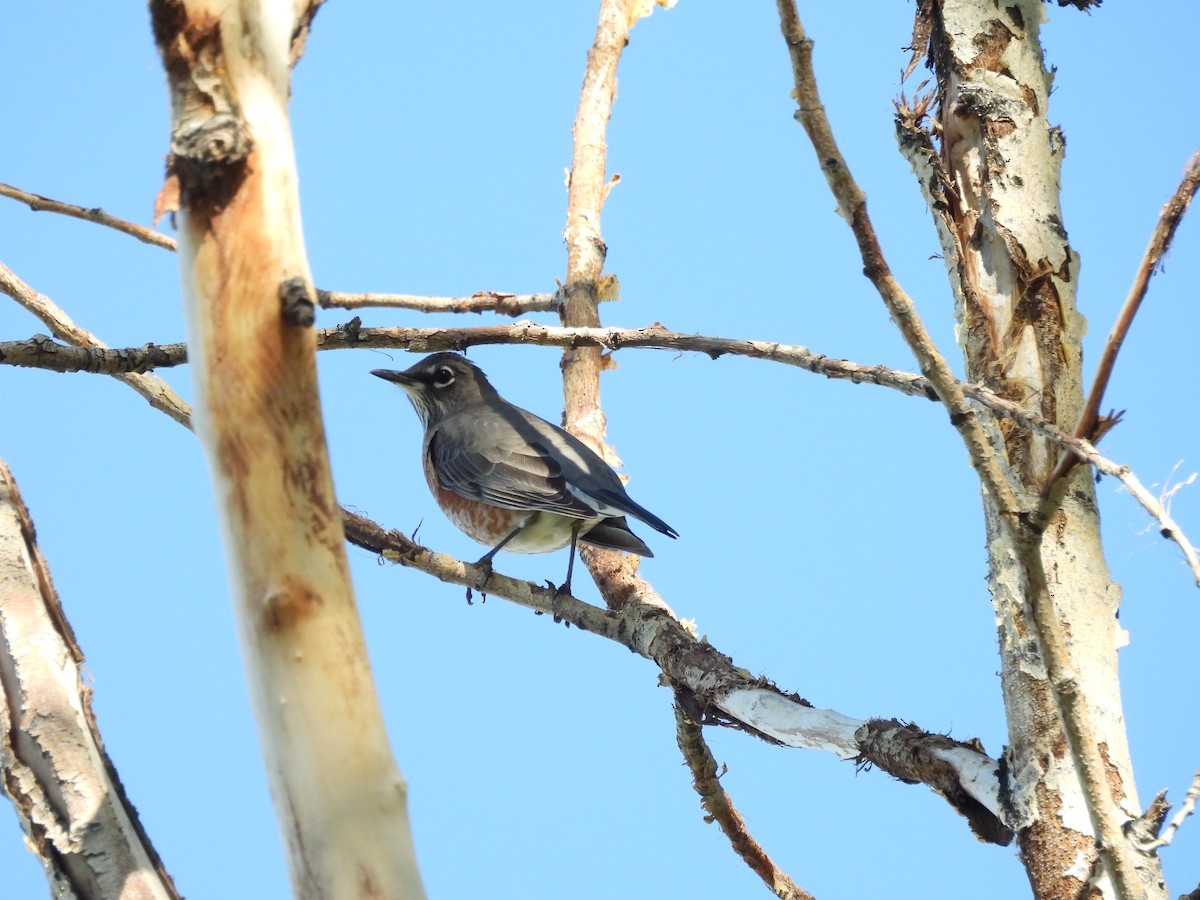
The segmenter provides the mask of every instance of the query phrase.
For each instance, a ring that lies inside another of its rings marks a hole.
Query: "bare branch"
[[[149,344],[137,348],[78,347],[61,344],[47,336],[38,334],[24,341],[0,341],[0,364],[42,369],[61,373],[74,372],[109,375],[132,373],[144,373],[152,369],[176,367],[187,363],[187,348],[185,342],[162,345]]]
[[[175,250],[175,240],[169,236],[150,228],[126,221],[110,215],[100,208],[86,208],[54,200],[27,192],[7,184],[0,183],[0,196],[8,197],[26,204],[34,211],[48,211],[88,221],[117,230],[134,237],[143,242],[170,250]]]
[[[1091,389],[1074,432],[1076,436],[1096,442],[1104,433],[1098,429],[1099,412],[1119,351],[1148,290],[1150,279],[1161,263],[1170,246],[1176,231],[1200,185],[1200,150],[1189,159],[1183,178],[1171,198],[1163,208],[1137,271],[1130,291],[1105,342]],[[1042,496],[1047,497],[1057,481],[1066,477],[1077,462],[1076,456],[1064,455],[1042,489]]]
[[[898,777],[915,772],[936,772],[936,782],[929,784],[967,818],[981,839],[996,840],[1008,832],[1001,819],[999,763],[972,745],[950,741],[942,735],[929,734],[927,746],[915,735],[910,746],[943,761],[944,766],[923,768],[893,752],[875,752],[888,746],[872,738],[871,722],[812,707],[808,702],[753,676],[681,623],[642,579],[624,574],[633,567],[618,553],[598,557],[594,576],[610,608],[601,608],[532,583],[521,581],[493,572],[487,582],[489,593],[613,641],[656,663],[665,676],[692,696],[691,702],[721,723],[784,746],[817,750],[871,764]],[[419,570],[449,584],[476,588],[484,574],[481,568],[423,548],[397,530],[387,531],[365,517],[343,510],[347,540],[394,563]]]
[[[1148,849],[1156,849],[1170,844],[1184,820],[1194,812],[1197,802],[1200,797],[1200,770],[1198,770],[1186,794],[1183,802],[1164,830],[1160,837],[1150,843]]]
[[[421,353],[491,344],[515,344],[565,347],[596,346],[611,350],[636,347],[701,352],[715,359],[725,354],[779,362],[833,379],[882,386],[908,395],[937,401],[937,395],[928,379],[912,373],[825,356],[798,345],[671,332],[657,324],[640,329],[604,328],[563,328],[526,323],[465,329],[360,328],[355,320],[349,324],[318,332],[318,349],[403,349]],[[1162,536],[1178,544],[1197,583],[1200,587],[1200,554],[1160,500],[1145,488],[1129,467],[1111,461],[1086,439],[1075,437],[1045,420],[1041,415],[976,384],[956,382],[965,396],[995,413],[1048,440],[1104,474],[1119,479],[1133,497],[1157,522]],[[25,341],[0,342],[0,364],[37,367],[62,372],[124,373],[187,363],[187,345],[180,343],[117,349],[70,348],[37,336]]]
[[[9,468],[0,460],[0,674],[0,784],[11,799],[27,835],[27,843],[40,857],[55,897],[131,897],[176,900],[179,895],[148,838],[104,748],[81,672],[84,660],[63,612],[46,563],[37,545],[32,522]]]
[[[674,709],[676,724],[677,743],[692,774],[694,787],[701,799],[702,806],[729,839],[734,850],[777,896],[786,900],[812,900],[812,895],[797,887],[789,876],[776,866],[760,845],[747,831],[744,820],[733,805],[732,800],[722,786],[716,762],[703,737],[701,726],[695,722],[683,708],[688,699],[677,692],[677,699]]]
[[[51,299],[37,292],[18,278],[0,262],[0,291],[10,296],[50,328],[54,336],[68,343],[83,347],[102,349],[107,346],[89,332],[75,324]],[[118,380],[125,383],[147,399],[150,405],[190,428],[191,409],[163,380],[152,374],[114,374]]]
[[[1014,522],[1022,508],[1019,488],[996,459],[996,453],[945,359],[937,349],[919,317],[914,304],[891,273],[866,208],[866,197],[856,183],[835,141],[820,98],[812,66],[812,42],[807,36],[799,19],[794,0],[777,0],[782,32],[791,57],[797,106],[796,118],[804,128],[813,146],[828,184],[838,203],[839,213],[849,224],[857,242],[864,265],[864,272],[876,288],[888,311],[949,413],[951,421],[962,437],[973,467],[1005,518]]]
[[[566,278],[561,290],[560,321],[566,327],[599,327],[600,319],[598,305],[613,279],[602,275],[607,248],[600,234],[601,212],[610,187],[606,179],[606,131],[615,95],[617,67],[635,21],[654,8],[641,0],[601,0],[594,42],[588,53],[578,107],[572,128],[572,154],[564,234],[567,256]],[[563,353],[564,426],[598,451],[607,461],[616,463],[616,453],[604,442],[606,422],[600,398],[601,351],[598,347],[573,346]],[[635,564],[621,554],[587,545],[580,547],[580,555],[610,607],[617,608],[630,596],[641,597],[648,602],[662,602],[651,586],[637,576]]]
[[[434,297],[403,294],[369,293],[350,293],[318,290],[319,303],[324,308],[358,309],[370,307],[407,309],[427,313],[473,313],[494,312],[514,317],[530,312],[558,310],[558,294],[528,294],[520,295],[503,292],[481,291],[466,297]]]

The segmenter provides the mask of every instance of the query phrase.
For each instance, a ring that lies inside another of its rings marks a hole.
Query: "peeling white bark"
[[[846,760],[854,759],[860,754],[854,734],[867,724],[865,720],[855,719],[835,711],[802,706],[767,690],[738,690],[730,693],[718,702],[720,707],[735,718],[790,747],[817,750],[829,753]]]
[[[40,857],[54,897],[105,900],[169,900],[179,897],[136,821],[112,772],[97,731],[80,670],[83,660],[63,617],[47,568],[33,540],[33,528],[8,468],[0,461],[0,757],[0,782],[9,796],[27,834],[26,844]]]
[[[1050,83],[1038,43],[1043,7],[1036,1],[945,0],[931,45],[940,81],[941,164],[910,154],[933,210],[956,297],[959,335],[970,379],[982,382],[998,394],[1031,407],[1057,426],[1073,431],[1083,407],[1080,342],[1086,325],[1074,306],[1079,261],[1068,244],[1059,202],[1059,173],[1065,145],[1046,119]],[[1087,474],[1077,470],[1029,559],[1030,546],[1017,544],[1025,524],[1006,520],[985,492],[990,582],[1000,642],[1003,688],[1010,732],[1011,807],[1019,818],[1023,854],[1038,896],[1072,896],[1095,876],[1097,841],[1111,867],[1095,883],[1108,896],[1166,896],[1157,860],[1138,852],[1122,834],[1121,825],[1140,814],[1122,716],[1116,650],[1126,642],[1116,617],[1121,591],[1111,582],[1102,551],[1093,487]],[[1056,464],[1057,450],[1047,442],[993,421],[988,429],[998,453],[1021,484],[1026,508],[1031,508]],[[1031,612],[1039,597],[1052,607],[1040,628]],[[1059,714],[1072,716],[1069,747]]]

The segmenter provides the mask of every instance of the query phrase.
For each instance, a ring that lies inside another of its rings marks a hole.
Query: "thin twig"
[[[530,312],[553,311],[558,308],[558,294],[515,294],[503,292],[483,291],[464,297],[438,297],[383,293],[351,293],[332,291],[318,291],[319,304],[324,308],[358,309],[371,307],[386,308],[401,308],[427,313],[473,313],[494,312],[514,317]]]
[[[1200,150],[1188,160],[1183,178],[1169,201],[1164,205],[1138,269],[1129,293],[1106,340],[1086,402],[1074,432],[1076,436],[1097,441],[1102,434],[1097,434],[1100,408],[1121,346],[1146,295],[1151,277],[1159,267],[1173,240],[1175,233],[1200,185]],[[1048,496],[1056,482],[1066,477],[1077,462],[1074,456],[1064,455],[1042,489],[1042,497]]]
[[[134,237],[143,242],[170,250],[175,250],[175,239],[156,230],[120,219],[107,213],[101,208],[86,208],[58,201],[24,191],[8,184],[0,183],[0,196],[8,197],[28,205],[34,211],[48,211],[88,221],[117,230]]]
[[[1150,843],[1147,849],[1153,850],[1170,844],[1183,821],[1194,812],[1197,802],[1200,797],[1200,770],[1198,770],[1177,813],[1173,816],[1160,837]]]
[[[54,335],[65,342],[84,347],[105,348],[105,344],[92,334],[79,326],[49,298],[37,292],[17,277],[0,262],[0,291],[10,296],[49,327]],[[144,397],[154,407],[164,412],[185,426],[190,427],[191,408],[158,376],[146,374],[118,374],[113,376],[128,385]]]
[[[819,95],[812,63],[812,41],[806,36],[793,0],[777,0],[782,32],[789,51],[795,84],[796,116],[811,141],[828,184],[837,201],[840,215],[849,223],[859,247],[865,273],[872,282],[912,352],[950,414],[951,422],[961,435],[972,464],[1003,517],[1014,522],[1022,509],[1019,487],[1001,465],[975,411],[967,401],[948,363],[937,349],[919,317],[915,305],[891,273],[866,208],[866,195],[859,189],[834,138]]]
[[[677,742],[692,775],[694,787],[706,812],[719,826],[730,842],[734,850],[777,896],[786,900],[812,900],[812,895],[799,888],[786,873],[777,867],[762,847],[748,832],[743,818],[722,786],[717,764],[703,736],[701,726],[684,711],[687,695],[677,690],[674,708]]]

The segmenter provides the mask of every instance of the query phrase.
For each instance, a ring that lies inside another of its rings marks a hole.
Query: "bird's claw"
[[[482,602],[486,603],[487,595],[485,590],[488,582],[493,574],[493,567],[491,557],[485,556],[474,564],[477,569],[481,570],[482,576],[473,587],[480,592]],[[467,586],[466,591],[466,599],[468,604],[472,605],[473,590],[471,586]]]
[[[571,597],[571,586],[570,581],[566,581],[560,586],[556,586],[553,581],[547,580],[548,589],[552,591],[551,601],[550,602],[553,620],[557,624],[564,621],[558,613],[556,609],[559,599],[564,596]]]

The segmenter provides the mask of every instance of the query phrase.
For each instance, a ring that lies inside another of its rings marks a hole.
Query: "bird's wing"
[[[599,455],[573,435],[525,410],[514,408],[526,430],[528,440],[534,443],[541,441],[556,446],[563,470],[563,477],[570,491],[604,516],[613,517],[628,515],[638,519],[658,531],[673,538],[678,537],[678,533],[661,519],[629,497],[618,475]]]
[[[467,441],[449,439],[447,435],[434,433],[427,450],[440,486],[461,496],[509,509],[549,511],[572,518],[587,519],[596,517],[598,511],[569,490],[561,468],[538,441],[491,440]]]

